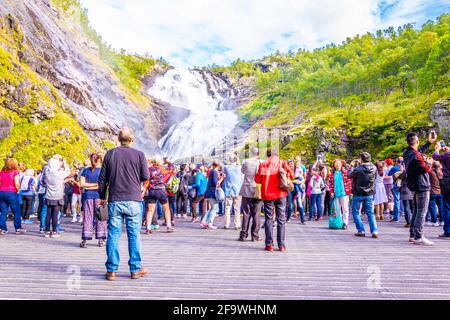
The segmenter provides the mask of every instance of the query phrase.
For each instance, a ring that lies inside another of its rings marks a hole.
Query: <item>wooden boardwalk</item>
[[[425,234],[436,243],[435,247],[416,246],[407,242],[408,233],[401,223],[380,222],[380,239],[353,237],[354,227],[347,231],[335,231],[327,229],[327,221],[311,222],[304,226],[295,221],[287,225],[287,240],[288,252],[263,252],[263,242],[237,242],[238,232],[234,230],[204,230],[181,219],[176,219],[177,227],[176,232],[172,234],[157,232],[149,236],[142,235],[142,247],[143,265],[152,272],[148,277],[138,280],[130,280],[127,265],[128,256],[125,233],[121,241],[121,264],[118,281],[110,282],[103,280],[105,256],[105,249],[97,247],[94,240],[87,249],[79,249],[81,226],[68,223],[68,218],[63,218],[66,231],[60,239],[45,239],[38,233],[37,224],[28,225],[29,233],[22,236],[11,234],[0,238],[0,299],[255,299],[259,300],[270,299],[450,299],[450,241],[436,239],[443,230],[439,227],[425,227]],[[222,226],[222,218],[217,218],[217,225]],[[80,271],[79,283],[76,277],[76,270]],[[13,231],[12,223],[8,221],[10,230]]]

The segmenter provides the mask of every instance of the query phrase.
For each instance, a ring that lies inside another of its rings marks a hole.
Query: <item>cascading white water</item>
[[[235,128],[238,122],[238,117],[233,111],[221,110],[221,106],[229,99],[233,97],[233,91],[224,80],[201,71],[185,69],[171,69],[162,77],[158,78],[149,90],[150,95],[173,106],[187,109],[191,112],[188,117],[171,127],[163,138],[158,142],[163,154],[174,160],[199,155],[206,155]]]

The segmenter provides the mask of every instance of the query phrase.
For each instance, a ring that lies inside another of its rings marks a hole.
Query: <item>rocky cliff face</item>
[[[76,19],[70,19],[57,9],[50,0],[1,0],[0,5],[0,48],[3,58],[0,65],[6,74],[21,73],[25,75],[16,79],[7,79],[6,75],[0,75],[0,104],[8,111],[16,114],[3,115],[2,137],[6,137],[14,124],[12,117],[18,115],[23,121],[24,117],[28,122],[38,124],[43,121],[52,119],[58,114],[64,114],[75,120],[87,135],[91,149],[104,148],[111,145],[119,129],[124,126],[133,127],[137,135],[137,146],[149,153],[158,150],[157,141],[166,125],[169,106],[162,106],[142,92],[140,101],[134,101],[120,82],[112,69],[99,58],[99,48],[85,34]]]

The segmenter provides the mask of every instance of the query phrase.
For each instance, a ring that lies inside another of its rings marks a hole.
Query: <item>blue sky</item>
[[[450,0],[281,0],[105,0],[81,0],[82,6],[88,9],[89,17],[92,25],[112,47],[119,49],[123,48],[131,52],[148,53],[157,58],[163,57],[173,65],[180,67],[205,66],[211,64],[227,65],[237,58],[248,60],[260,58],[277,50],[284,52],[301,48],[312,49],[331,43],[341,43],[346,37],[387,28],[391,26],[398,27],[410,22],[419,27],[428,20],[433,20],[443,12],[449,12]]]

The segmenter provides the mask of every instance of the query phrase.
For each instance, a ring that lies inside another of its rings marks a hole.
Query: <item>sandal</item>
[[[146,235],[150,235],[152,232],[152,230],[150,229],[146,229],[145,233]]]
[[[167,233],[171,233],[175,231],[174,227],[170,226],[171,227],[167,227]]]
[[[102,239],[98,241],[98,246],[100,247],[104,247],[105,245],[105,241]]]
[[[80,244],[80,248],[87,248],[87,244],[85,240],[83,240]]]

